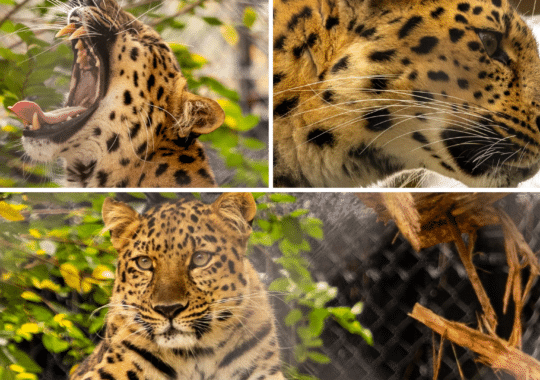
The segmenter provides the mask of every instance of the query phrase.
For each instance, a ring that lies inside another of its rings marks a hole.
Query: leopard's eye
[[[192,257],[191,261],[192,265],[196,267],[200,267],[204,266],[209,262],[211,257],[210,253],[206,252],[196,252]]]
[[[487,54],[492,58],[499,48],[500,37],[498,33],[491,31],[476,31],[482,43]]]
[[[150,257],[146,256],[140,256],[135,259],[135,261],[140,270],[147,271],[152,269],[153,267],[153,263]]]

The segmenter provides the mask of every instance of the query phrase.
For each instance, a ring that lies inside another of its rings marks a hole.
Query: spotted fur
[[[89,358],[76,369],[70,380],[193,380],[205,379],[226,380],[282,380],[278,343],[272,313],[265,290],[252,266],[244,255],[256,207],[252,194],[226,193],[209,206],[196,201],[182,201],[157,206],[142,216],[125,204],[107,199],[103,206],[103,218],[111,234],[112,242],[119,255],[116,275],[104,339]]]
[[[369,185],[403,170],[428,169],[475,187],[499,187],[514,186],[535,174],[540,166],[540,62],[536,42],[529,28],[506,0],[397,0],[275,0],[274,5],[274,173],[276,186],[355,187]]]
[[[80,40],[99,57],[102,71],[100,76],[101,98],[88,109],[96,109],[72,128],[66,128],[60,125],[35,131],[28,129],[24,130],[23,145],[26,152],[31,159],[42,162],[64,161],[65,177],[62,184],[72,187],[215,187],[216,183],[202,145],[197,138],[200,134],[209,133],[221,125],[224,119],[224,112],[215,101],[188,92],[185,79],[182,75],[176,58],[170,48],[154,30],[118,7],[114,0],[73,0],[69,3],[68,22],[84,27],[88,34],[72,41],[76,59],[78,54],[75,45]],[[71,98],[83,98],[86,84],[90,81],[81,76],[81,66],[74,61],[73,76],[79,78],[75,83],[73,78],[67,105],[79,105]],[[83,75],[97,75],[97,68]]]

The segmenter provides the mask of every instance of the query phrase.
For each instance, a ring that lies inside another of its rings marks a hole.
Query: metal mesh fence
[[[389,379],[433,379],[433,347],[439,348],[439,337],[434,337],[430,330],[407,315],[417,302],[450,320],[461,322],[473,327],[477,326],[477,314],[481,309],[453,244],[441,244],[417,253],[400,234],[393,222],[386,225],[376,222],[376,215],[367,210],[353,194],[320,194],[298,194],[300,206],[309,208],[312,214],[324,220],[325,236],[323,241],[310,241],[313,248],[309,256],[314,276],[339,288],[339,304],[352,305],[359,301],[364,302],[364,309],[360,317],[362,325],[370,329],[374,337],[374,346],[369,346],[360,337],[351,335],[336,323],[330,323],[323,332],[324,353],[332,359],[330,364],[301,364],[301,370],[322,379]],[[501,310],[507,275],[502,230],[495,226],[479,230],[474,262],[498,316],[497,334],[506,339],[511,331],[513,319],[512,305],[505,315]],[[540,201],[537,195],[511,194],[498,203],[513,219],[534,252],[540,251]],[[493,371],[475,362],[474,357],[469,351],[446,342],[438,380],[465,379],[511,379],[507,375]],[[523,313],[523,348],[526,353],[540,359],[540,333],[539,329],[540,305],[540,285],[536,283]],[[295,332],[281,325],[284,362],[294,363],[292,350]],[[282,303],[275,302],[279,321],[288,311]]]

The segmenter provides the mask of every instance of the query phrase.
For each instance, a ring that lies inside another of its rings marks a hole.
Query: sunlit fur
[[[119,256],[113,293],[109,305],[105,338],[86,361],[80,365],[70,380],[131,380],[138,379],[167,380],[200,380],[283,379],[280,368],[280,357],[273,316],[266,292],[256,272],[244,255],[256,207],[252,194],[228,193],[221,196],[210,206],[197,201],[181,201],[160,205],[141,215],[125,204],[107,199],[103,206],[103,217]],[[211,254],[208,262],[202,261],[201,266],[194,265],[194,256],[201,253]],[[151,259],[151,265],[142,266],[137,264],[142,256],[145,264]]]
[[[274,0],[274,173],[277,186],[327,186],[350,187],[370,185],[400,171],[424,168],[458,180],[469,186],[480,187],[514,186],[535,174],[540,166],[540,108],[539,104],[540,64],[536,43],[530,30],[506,0],[398,0],[302,0],[296,1]],[[489,57],[478,34],[483,29],[502,35],[499,47],[506,56]]]
[[[224,114],[217,102],[188,92],[176,58],[169,47],[161,38],[158,33],[121,9],[113,0],[83,1],[79,0],[60,7],[67,15],[63,25],[58,25],[58,29],[78,19],[92,39],[94,52],[99,47],[106,48],[109,59],[108,89],[97,109],[81,129],[65,141],[56,142],[48,138],[23,137],[23,144],[26,154],[34,161],[40,162],[63,161],[64,171],[63,185],[73,187],[215,187],[216,183],[202,145],[196,138],[201,134],[208,133],[220,126],[224,119]]]

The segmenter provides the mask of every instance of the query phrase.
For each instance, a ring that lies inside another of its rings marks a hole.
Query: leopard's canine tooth
[[[76,30],[69,38],[69,40],[72,40],[80,37],[84,35],[86,35],[86,31],[82,25],[81,27]]]
[[[33,115],[32,126],[32,130],[38,130],[40,127],[41,126],[39,121],[38,114],[36,111]]]
[[[60,37],[64,35],[73,33],[76,29],[76,25],[72,23],[71,23],[62,28],[55,36],[56,37]]]

